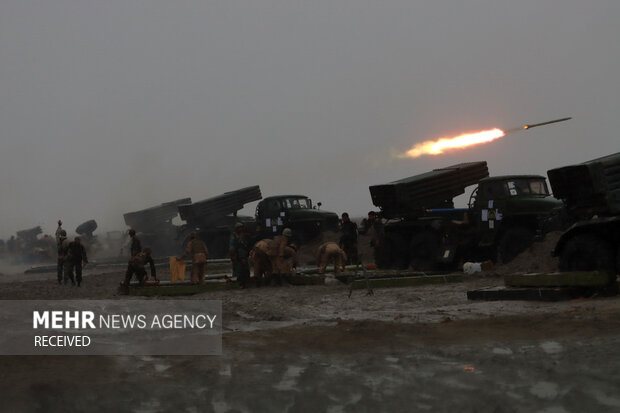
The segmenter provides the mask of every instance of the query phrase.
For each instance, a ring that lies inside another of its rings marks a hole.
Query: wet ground
[[[336,282],[324,286],[278,287],[205,293],[184,299],[222,299],[224,312],[223,356],[196,357],[62,357],[58,356],[0,357],[2,410],[32,412],[123,411],[150,412],[170,411],[189,412],[381,412],[420,411],[497,412],[620,412],[620,298],[592,298],[553,303],[513,301],[499,302],[467,301],[466,290],[503,283],[501,276],[469,277],[464,283],[377,290],[370,296],[362,289],[349,293],[349,288]],[[0,284],[0,299],[134,299],[116,294],[122,272],[88,273],[81,288],[56,284],[53,273],[32,278],[24,277]]]

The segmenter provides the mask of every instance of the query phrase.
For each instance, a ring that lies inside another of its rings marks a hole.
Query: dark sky
[[[322,202],[325,209],[362,215],[373,207],[367,187],[465,161],[487,160],[491,174],[545,173],[549,169],[619,151],[620,107],[620,3],[616,1],[539,0],[505,1],[364,1],[169,1],[5,0],[0,3],[0,186],[2,190],[0,237],[5,238],[17,230],[39,225],[51,233],[60,217],[69,231],[87,219],[96,218],[102,230],[125,228],[121,214],[186,196],[198,200],[245,186],[260,184],[264,196],[300,192]],[[420,141],[496,127],[504,129],[573,115],[571,121],[514,134],[483,146],[412,160],[392,157]]]

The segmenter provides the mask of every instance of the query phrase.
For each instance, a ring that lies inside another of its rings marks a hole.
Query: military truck
[[[574,223],[561,237],[554,248],[553,255],[559,257],[559,267],[561,271],[588,270],[606,270],[616,272],[620,269],[620,153],[616,153],[579,164],[552,169],[547,172],[554,195],[564,201],[567,214]]]
[[[454,165],[386,184],[369,187],[374,206],[379,206],[381,218],[386,219],[384,247],[376,258],[380,267],[406,268],[410,266],[418,270],[456,269],[464,260],[500,260],[504,263],[509,262],[532,243],[536,235],[540,234],[548,217],[563,204],[549,194],[545,177],[537,175],[513,175],[489,177],[487,162],[481,161]],[[466,187],[477,184],[470,197],[467,208],[454,208],[454,197],[464,194]]]
[[[286,195],[274,196],[263,199],[259,186],[251,186],[192,203],[191,198],[185,198],[135,212],[124,214],[125,223],[138,232],[144,246],[150,245],[156,255],[171,254],[179,254],[186,244],[190,233],[195,230],[201,239],[205,241],[211,258],[225,258],[228,253],[230,234],[237,222],[242,222],[255,237],[270,237],[281,233],[284,228],[288,227],[292,229],[297,242],[304,242],[314,237],[324,230],[338,230],[338,218],[337,214],[320,210],[314,207],[310,199],[302,195]],[[255,217],[237,214],[246,204],[257,200],[262,200],[257,204]],[[171,222],[177,215],[186,223],[182,225],[175,225]]]

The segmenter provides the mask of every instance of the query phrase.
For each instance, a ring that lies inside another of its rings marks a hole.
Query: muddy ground
[[[349,298],[349,287],[333,281],[323,286],[293,287],[289,286],[204,293],[183,299],[222,299],[224,314],[223,355],[198,357],[97,357],[75,356],[0,357],[2,410],[32,412],[123,411],[150,412],[168,411],[191,412],[389,412],[412,411],[490,412],[620,412],[620,297],[592,298],[558,302],[497,301],[493,302],[467,301],[467,290],[503,284],[504,266],[487,273],[466,277],[463,283],[376,290],[368,296],[365,290],[354,290]],[[39,274],[33,279],[15,274],[1,277],[0,299],[138,299],[118,295],[116,289],[123,271],[108,272],[87,272],[82,288],[58,285],[53,274]],[[543,266],[533,247],[513,264],[523,272],[527,266]]]

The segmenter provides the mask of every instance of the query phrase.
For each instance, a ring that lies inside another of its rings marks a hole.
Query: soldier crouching
[[[148,277],[144,266],[149,263],[151,276],[155,282],[157,281],[155,265],[151,255],[151,249],[147,246],[143,251],[137,254],[130,259],[125,276],[125,281],[121,284],[128,287],[134,273],[140,285],[144,285]]]
[[[317,253],[317,257],[316,259],[319,266],[319,273],[322,274],[324,273],[330,261],[333,261],[334,267],[334,271],[337,275],[342,268],[343,271],[347,260],[347,256],[343,249],[340,248],[339,245],[334,242],[328,242],[323,244],[318,248]]]

